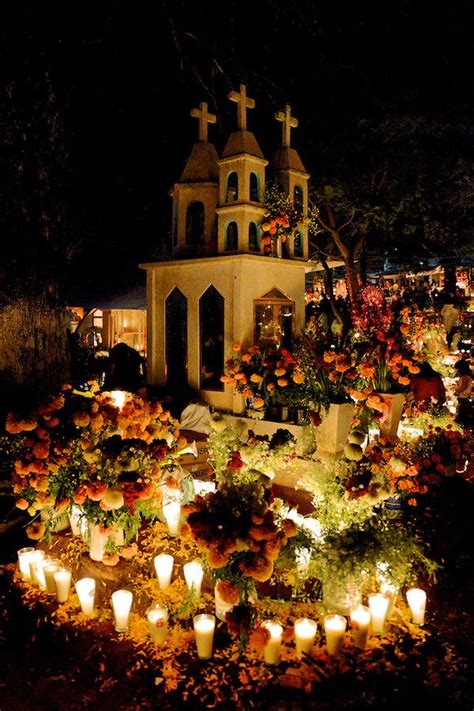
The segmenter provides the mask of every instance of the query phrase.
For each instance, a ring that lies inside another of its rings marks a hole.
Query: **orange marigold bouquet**
[[[149,402],[135,395],[127,394],[123,407],[117,407],[110,393],[90,393],[86,397],[66,388],[63,392],[51,398],[26,415],[10,413],[6,419],[7,443],[10,450],[13,464],[12,484],[17,507],[27,511],[34,519],[27,531],[32,538],[40,539],[49,533],[58,514],[70,510],[73,504],[79,505],[88,522],[101,525],[105,529],[115,525],[125,529],[126,543],[137,531],[142,517],[156,515],[159,493],[157,485],[163,474],[165,465],[171,461],[176,450],[179,435],[178,424],[159,402]]]
[[[240,344],[234,344],[235,356],[227,361],[225,365],[225,375],[221,376],[221,381],[232,386],[246,398],[250,400],[253,409],[263,409],[265,405],[292,404],[303,399],[305,376],[300,367],[289,351],[283,348],[279,349],[261,349],[257,346],[253,346],[246,351],[242,351]]]

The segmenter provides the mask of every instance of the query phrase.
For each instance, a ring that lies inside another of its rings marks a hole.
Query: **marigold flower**
[[[21,510],[25,510],[29,507],[29,503],[26,499],[22,498],[21,498],[17,500],[16,499],[15,506]]]
[[[27,527],[26,532],[29,538],[33,540],[41,540],[45,534],[46,528],[44,524],[36,520]]]
[[[410,506],[417,506],[418,504],[416,498],[412,497],[408,499],[407,502]]]
[[[287,386],[288,384],[288,380],[284,378],[278,378],[277,383],[282,388]]]
[[[89,425],[90,421],[90,417],[88,413],[84,412],[76,412],[73,416],[73,422],[76,426],[81,427],[86,427]]]
[[[250,377],[250,381],[257,384],[262,382],[263,378],[262,376],[256,373],[253,373]]]
[[[295,384],[302,384],[305,380],[305,376],[302,372],[297,371],[292,374],[292,379]]]
[[[239,352],[241,349],[241,345],[237,343],[234,343],[232,347],[232,350],[235,352]]]
[[[253,402],[253,406],[255,409],[259,409],[263,407],[265,403],[265,401],[261,398],[255,398]]]
[[[286,368],[280,367],[281,368],[276,368],[274,372],[275,374],[275,376],[280,377],[286,374],[287,371]]]

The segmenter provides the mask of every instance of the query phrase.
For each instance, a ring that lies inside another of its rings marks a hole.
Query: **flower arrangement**
[[[283,191],[276,185],[271,184],[266,188],[265,201],[265,205],[266,211],[260,224],[261,229],[264,234],[262,241],[264,249],[264,254],[269,255],[272,253],[272,241],[279,238],[283,244],[291,236],[298,224],[302,219],[301,212],[292,205],[289,195]]]
[[[270,405],[298,403],[303,398],[304,390],[303,385],[305,378],[304,374],[296,361],[287,349],[261,349],[256,345],[243,352],[239,344],[234,344],[235,356],[227,361],[225,365],[225,374],[221,377],[221,381],[232,386],[246,398],[251,401],[251,407],[258,410]]]
[[[157,485],[166,471],[164,466],[172,461],[179,435],[178,424],[159,402],[148,402],[135,395],[127,395],[122,409],[115,405],[110,393],[91,393],[87,396],[76,394],[69,388],[42,404],[25,417],[10,413],[6,419],[6,428],[10,448],[13,454],[13,491],[17,497],[16,506],[27,511],[34,519],[27,530],[32,539],[41,539],[48,534],[58,513],[68,511],[73,504],[79,505],[88,522],[99,525],[106,531],[118,526],[125,529],[125,543],[134,536],[142,518],[156,517],[160,493]]]

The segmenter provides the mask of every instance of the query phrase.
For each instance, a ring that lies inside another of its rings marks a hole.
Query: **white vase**
[[[347,440],[348,435],[350,431],[354,412],[354,405],[351,403],[344,403],[340,404],[330,403],[328,410],[321,408],[320,415],[322,420],[320,425],[315,428],[315,438],[318,452],[330,454],[336,454],[342,452]]]
[[[120,546],[124,544],[124,534],[123,529],[116,529],[111,533],[104,533],[97,524],[89,524],[89,555],[91,559],[100,562],[103,560],[109,538],[111,538],[115,545]]]
[[[217,583],[214,588],[215,604],[215,614],[218,619],[222,621],[226,621],[226,614],[232,610],[235,604],[224,601],[220,594],[219,595]]]
[[[339,578],[335,573],[334,576],[325,582],[323,586],[323,598],[322,602],[326,612],[344,615],[349,615],[351,611],[358,607],[362,602],[361,587],[355,579],[351,578],[343,579]]]

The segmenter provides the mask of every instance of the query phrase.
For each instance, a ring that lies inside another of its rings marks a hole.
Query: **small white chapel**
[[[204,101],[190,113],[199,123],[199,140],[194,144],[181,176],[170,192],[173,202],[172,259],[139,265],[147,272],[147,376],[149,385],[178,385],[186,382],[200,392],[209,405],[228,412],[241,413],[244,406],[241,396],[220,380],[226,360],[233,356],[233,344],[241,344],[244,349],[254,344],[280,346],[289,345],[293,336],[302,332],[305,319],[305,273],[308,269],[308,174],[296,150],[290,146],[292,129],[298,126],[289,106],[275,114],[275,119],[282,124],[282,144],[270,161],[265,158],[255,136],[247,127],[247,112],[255,107],[255,101],[247,96],[245,85],[240,85],[239,92],[231,91],[228,97],[237,107],[237,129],[230,135],[220,157],[208,136],[209,126],[217,121]],[[278,238],[272,239],[271,251],[264,250],[261,223],[265,213],[266,170],[289,196],[292,204],[298,203],[302,218],[283,249]]]

